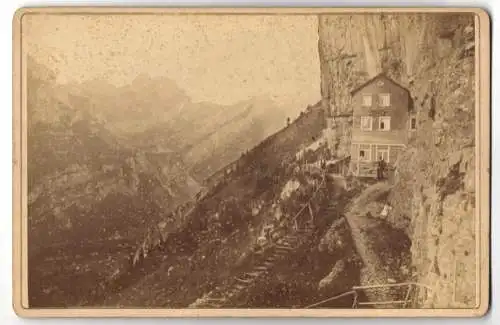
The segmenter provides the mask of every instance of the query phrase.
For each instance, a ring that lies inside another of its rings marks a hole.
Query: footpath
[[[410,242],[403,232],[394,228],[380,216],[385,204],[384,199],[391,187],[386,183],[377,183],[366,188],[358,197],[353,200],[347,210],[345,217],[351,229],[354,244],[363,264],[360,274],[360,281],[362,286],[383,286],[364,291],[369,301],[385,301],[389,302],[401,300],[405,290],[397,287],[383,287],[396,283],[404,282],[406,275],[403,256],[409,252]],[[380,308],[398,308],[401,306],[395,306],[388,303]]]

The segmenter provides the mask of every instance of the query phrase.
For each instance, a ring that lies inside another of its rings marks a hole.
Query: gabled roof
[[[384,72],[382,72],[362,84],[350,92],[351,96],[358,92],[373,82],[378,79],[385,79],[402,89],[406,91],[409,95],[410,93],[410,92],[407,88],[403,87],[403,86],[387,76]]]

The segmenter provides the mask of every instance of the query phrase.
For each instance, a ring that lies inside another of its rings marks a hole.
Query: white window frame
[[[361,116],[360,119],[360,129],[363,131],[371,131],[373,128],[373,117],[371,116]],[[369,126],[368,128],[364,128],[363,125],[364,125],[363,121],[366,120],[370,121],[369,122]]]
[[[389,93],[382,93],[378,95],[378,103],[380,107],[390,107],[391,105],[391,94]],[[387,103],[384,103],[384,102],[383,98],[387,98]]]
[[[387,153],[387,160],[386,158],[385,162],[389,163],[390,157],[390,147],[386,148],[388,149],[384,148],[382,149],[377,147],[376,150],[376,158],[378,162],[380,155],[381,157],[381,153]]]
[[[379,117],[378,130],[386,132],[391,130],[391,117],[389,116],[381,116]],[[382,122],[384,122],[384,124],[385,128],[383,130],[381,127]]]
[[[358,160],[360,161],[364,161],[368,162],[372,161],[371,152],[372,154],[372,149],[371,145],[364,145],[360,144],[358,148]],[[365,154],[363,158],[361,155],[361,151],[364,151]]]
[[[373,104],[373,95],[370,93],[366,93],[362,94],[362,106],[365,107],[371,107]],[[369,103],[365,102],[365,99],[368,99],[369,97]]]

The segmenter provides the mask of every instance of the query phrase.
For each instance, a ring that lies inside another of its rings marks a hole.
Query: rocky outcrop
[[[417,135],[399,159],[392,191],[388,199],[393,208],[390,220],[394,228],[400,228],[408,234],[412,241],[412,263],[416,270],[414,276],[416,281],[427,284],[433,288],[435,293],[423,297],[423,305],[436,308],[472,307],[476,305],[476,285],[478,280],[475,270],[477,260],[474,211],[475,187],[474,88],[474,16],[470,14],[410,14],[406,15],[327,15],[319,17],[319,48],[321,64],[323,106],[334,115],[349,112],[349,91],[376,74],[382,71],[410,89],[417,111]]]

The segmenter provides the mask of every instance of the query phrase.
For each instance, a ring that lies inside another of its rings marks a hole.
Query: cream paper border
[[[38,8],[21,8],[14,14],[13,23],[13,307],[16,314],[22,317],[190,317],[476,317],[483,316],[489,309],[490,275],[490,130],[490,36],[490,18],[485,10],[478,8],[329,8],[157,8],[135,7],[42,7]],[[379,13],[381,12],[400,13],[437,13],[441,12],[470,13],[475,14],[476,34],[476,129],[476,215],[477,257],[478,291],[476,308],[468,309],[280,309],[120,309],[92,308],[36,309],[28,307],[27,290],[27,161],[26,142],[27,138],[26,117],[26,88],[24,56],[21,46],[22,22],[23,16],[29,14],[76,14],[80,15],[105,14],[122,14],[126,15],[157,14],[180,15],[184,14],[243,15],[304,15]]]

